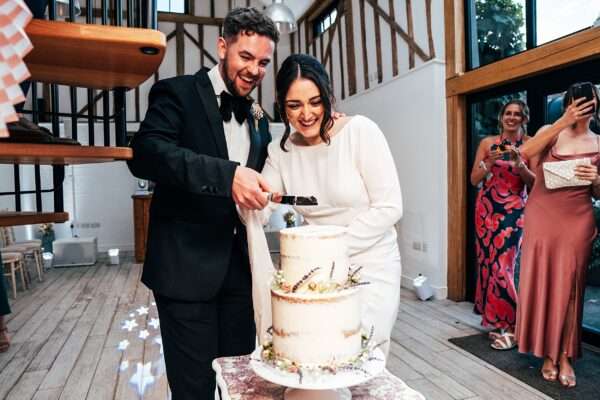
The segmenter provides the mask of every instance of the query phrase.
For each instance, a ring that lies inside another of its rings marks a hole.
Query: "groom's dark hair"
[[[270,18],[255,8],[251,7],[242,7],[231,10],[224,19],[222,36],[229,41],[235,41],[239,33],[251,34],[253,33],[269,37],[273,42],[278,43],[279,39],[279,33],[275,24]]]

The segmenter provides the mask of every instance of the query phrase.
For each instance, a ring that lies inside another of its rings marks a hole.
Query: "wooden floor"
[[[19,292],[19,298],[11,304],[13,313],[8,316],[8,326],[13,339],[9,352],[0,355],[0,399],[36,400],[73,399],[148,399],[167,400],[168,388],[161,358],[161,347],[155,321],[156,312],[150,292],[139,281],[142,266],[125,261],[119,267],[100,263],[92,267],[52,269],[45,275],[45,280],[25,292]],[[428,400],[465,399],[550,399],[544,395],[449,343],[447,339],[477,332],[478,318],[471,314],[471,304],[446,301],[420,302],[408,290],[403,290],[401,309],[394,331],[388,368],[410,386],[424,394]],[[136,372],[152,361],[153,382],[140,381]],[[125,322],[135,320],[138,325],[128,332]]]

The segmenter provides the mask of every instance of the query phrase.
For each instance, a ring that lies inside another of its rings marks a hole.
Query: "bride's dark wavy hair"
[[[317,59],[311,56],[304,54],[293,54],[286,58],[282,64],[277,74],[276,81],[276,88],[277,106],[282,119],[285,125],[285,130],[279,145],[283,151],[286,151],[285,144],[290,135],[291,129],[286,113],[285,100],[290,87],[298,79],[302,78],[310,80],[316,85],[319,90],[322,103],[324,107],[324,116],[320,128],[319,134],[324,143],[330,144],[330,138],[327,132],[333,126],[332,111],[332,107],[335,101],[329,77],[325,69]]]

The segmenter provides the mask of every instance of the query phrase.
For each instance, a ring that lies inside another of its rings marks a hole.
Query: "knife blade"
[[[315,196],[304,196],[284,195],[272,193],[268,193],[268,200],[275,203],[282,204],[304,206],[314,206],[318,205],[318,202]]]

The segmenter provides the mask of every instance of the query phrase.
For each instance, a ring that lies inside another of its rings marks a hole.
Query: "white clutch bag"
[[[592,181],[578,179],[575,175],[575,167],[579,165],[591,165],[591,158],[580,158],[571,160],[552,162],[544,162],[543,165],[544,179],[546,188],[551,189],[555,189],[563,187],[583,186],[590,185]]]

